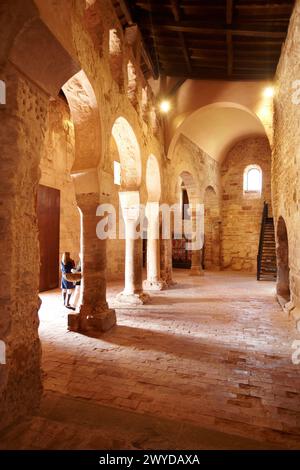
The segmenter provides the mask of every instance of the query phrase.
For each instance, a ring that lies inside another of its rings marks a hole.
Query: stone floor
[[[67,310],[60,306],[60,297],[56,291],[42,294],[40,334],[43,348],[44,396],[39,414],[7,430],[0,440],[0,448],[66,449],[250,449],[289,448],[300,449],[300,365],[292,365],[292,341],[300,338],[293,321],[288,319],[275,300],[274,292],[275,284],[271,282],[257,282],[253,276],[226,272],[206,273],[203,278],[189,277],[186,271],[176,271],[174,276],[177,283],[172,289],[152,294],[152,303],[141,308],[117,310],[118,326],[99,337],[89,337],[66,331]],[[113,306],[113,296],[122,289],[120,282],[109,285],[109,301]]]

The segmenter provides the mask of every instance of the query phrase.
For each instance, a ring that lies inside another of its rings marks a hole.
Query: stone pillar
[[[172,273],[173,275],[172,264],[172,239],[160,239],[160,268],[161,278],[167,288],[176,284],[177,283],[173,280]]]
[[[141,240],[136,231],[136,227],[140,212],[139,209],[139,195],[138,191],[128,191],[120,193],[120,199],[125,231],[125,282],[124,289],[121,293],[117,295],[116,300],[118,303],[128,305],[141,305],[149,301],[149,296],[142,291],[142,269],[141,246]]]
[[[172,255],[172,236],[173,230],[172,223],[174,226],[174,220],[170,213],[170,217],[166,217],[164,214],[164,210],[160,214],[160,247],[159,245],[160,253],[160,275],[165,287],[167,288],[172,286],[177,283],[173,280]]]
[[[148,220],[147,243],[147,278],[142,285],[145,290],[151,290],[158,291],[164,289],[164,282],[160,278],[160,261],[159,238],[159,202],[152,202],[147,204],[146,209],[146,215]]]
[[[44,139],[48,105],[48,97],[18,72],[12,64],[2,68],[1,79],[5,83],[6,99],[0,106],[0,140],[1,144],[0,161],[0,236],[1,240],[0,259],[0,335],[1,346],[0,365],[0,431],[23,416],[34,414],[38,408],[42,394],[41,349],[38,332],[39,322],[38,312],[41,302],[38,296],[40,261],[36,207],[37,188],[40,176],[39,165]],[[35,111],[39,116],[39,120],[35,120]]]
[[[220,253],[221,251],[221,221],[218,217],[213,219],[212,224],[212,259],[213,269],[219,271],[221,268],[221,257]]]
[[[192,250],[191,265],[190,271],[189,274],[191,276],[202,276],[204,275],[204,271],[202,267],[202,249],[198,250]]]
[[[191,219],[191,223],[192,231],[194,235],[193,240],[194,241],[201,237],[202,242],[200,244],[202,248],[193,249],[191,255],[191,266],[189,276],[204,276],[204,271],[202,267],[202,259],[203,237],[202,230],[204,230],[203,223],[202,225],[201,220],[197,220],[197,216],[199,218],[203,217],[203,213],[195,208],[192,208]]]
[[[106,300],[106,245],[105,240],[100,240],[97,236],[96,230],[97,222],[96,211],[99,204],[99,197],[98,193],[88,193],[84,194],[77,194],[77,203],[81,213],[81,247],[82,269],[82,280],[79,314],[69,314],[68,319],[69,330],[81,331],[94,330],[103,332],[108,330],[116,324],[116,318],[115,311],[108,308]]]

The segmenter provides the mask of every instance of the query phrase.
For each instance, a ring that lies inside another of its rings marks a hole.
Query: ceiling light
[[[267,87],[264,89],[264,93],[263,93],[265,98],[272,98],[274,95],[274,87],[270,86],[271,87]]]
[[[169,101],[167,100],[162,100],[160,103],[160,108],[161,112],[166,113],[168,113],[170,111],[171,107],[171,105]]]

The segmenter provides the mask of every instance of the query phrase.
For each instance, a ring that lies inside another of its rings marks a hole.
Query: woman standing
[[[73,298],[73,304],[75,308],[75,311],[79,306],[80,294],[81,284],[81,280],[77,280],[75,284],[75,292]],[[77,273],[77,274],[81,273],[81,255],[79,255],[79,261],[75,269],[72,269],[72,273]]]
[[[65,307],[72,309],[75,309],[70,305],[70,301],[72,293],[72,292],[75,287],[74,283],[67,280],[66,278],[66,274],[72,273],[72,269],[74,269],[75,265],[74,261],[72,260],[70,256],[70,252],[66,252],[64,253],[63,254],[61,264],[62,280],[61,284],[63,301]]]

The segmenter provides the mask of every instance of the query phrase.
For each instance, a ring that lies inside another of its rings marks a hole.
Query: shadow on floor
[[[199,425],[177,421],[171,419],[143,414],[102,405],[89,400],[80,399],[67,395],[51,392],[46,392],[43,397],[41,408],[37,415],[7,429],[0,439],[0,449],[14,450],[21,449],[73,449],[101,449],[105,450],[128,449],[136,450],[141,449],[166,449],[173,450],[180,449],[203,450],[229,450],[280,449],[279,446],[217,431],[207,429]]]

